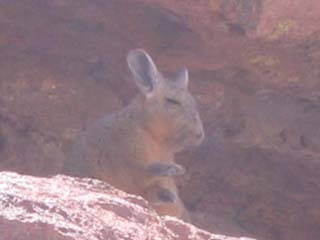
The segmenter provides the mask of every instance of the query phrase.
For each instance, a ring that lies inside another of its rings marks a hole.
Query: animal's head
[[[129,67],[134,77],[135,82],[139,89],[142,95],[142,119],[147,131],[151,133],[154,138],[169,147],[174,151],[179,151],[189,146],[200,144],[204,137],[204,132],[202,122],[200,118],[195,100],[188,90],[188,82],[189,78],[187,69],[183,69],[177,72],[175,76],[167,77],[163,76],[158,70],[151,58],[144,50],[136,49],[128,53],[127,60]]]

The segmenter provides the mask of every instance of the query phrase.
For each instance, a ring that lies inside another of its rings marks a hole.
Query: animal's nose
[[[196,137],[200,142],[203,138],[204,140],[204,132],[202,131],[196,134]]]
[[[199,118],[198,114],[193,114],[192,117],[193,122],[195,123],[199,122],[200,118]]]
[[[202,138],[203,134],[201,133],[197,133],[199,134],[196,134],[197,139],[198,138]]]

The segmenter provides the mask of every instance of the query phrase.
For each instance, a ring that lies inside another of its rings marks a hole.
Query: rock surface
[[[27,240],[45,239],[56,240],[100,240],[111,239],[117,240],[121,239],[134,240],[164,239],[171,240],[251,240],[247,238],[236,238],[213,234],[203,231],[172,217],[160,217],[149,207],[147,202],[140,197],[129,195],[112,187],[108,184],[90,179],[76,179],[60,175],[52,178],[39,178],[8,172],[0,172],[0,219],[1,239],[12,240],[22,239]]]
[[[142,47],[149,51],[163,71],[170,71],[184,65],[190,69],[191,90],[198,100],[205,127],[207,139],[199,148],[179,154],[178,161],[188,169],[188,174],[179,180],[182,198],[191,212],[195,224],[213,232],[235,236],[253,236],[262,240],[320,239],[320,127],[320,31],[319,27],[320,1],[284,0],[109,0],[1,0],[0,8],[0,169],[42,176],[58,173],[65,153],[78,133],[96,118],[117,110],[124,106],[136,92],[126,65],[125,56],[129,49]]]

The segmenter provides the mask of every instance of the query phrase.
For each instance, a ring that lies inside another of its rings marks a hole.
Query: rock
[[[261,13],[259,26],[258,24],[257,29],[257,36],[265,38],[269,40],[277,40],[285,38],[300,40],[306,37],[315,32],[319,31],[319,27],[317,23],[320,21],[319,13],[320,11],[320,6],[318,0],[310,0],[306,2],[301,0],[272,0],[270,1],[265,1],[263,5],[264,10]]]
[[[0,219],[1,239],[12,240],[24,239],[29,240],[39,239],[62,240],[77,240],[134,239],[141,240],[146,239],[217,240],[249,240],[251,239],[228,237],[209,233],[172,217],[159,217],[149,206],[147,202],[140,197],[127,194],[105,183],[96,180],[72,178],[60,175],[50,178],[40,178],[18,174],[11,172],[0,172]]]

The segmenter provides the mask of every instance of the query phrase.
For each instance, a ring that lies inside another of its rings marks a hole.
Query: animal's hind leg
[[[189,214],[182,201],[179,197],[176,185],[173,178],[162,178],[158,180],[153,184],[149,187],[146,193],[146,198],[157,212],[160,215],[165,215],[174,216],[179,218],[187,222],[191,222]]]

